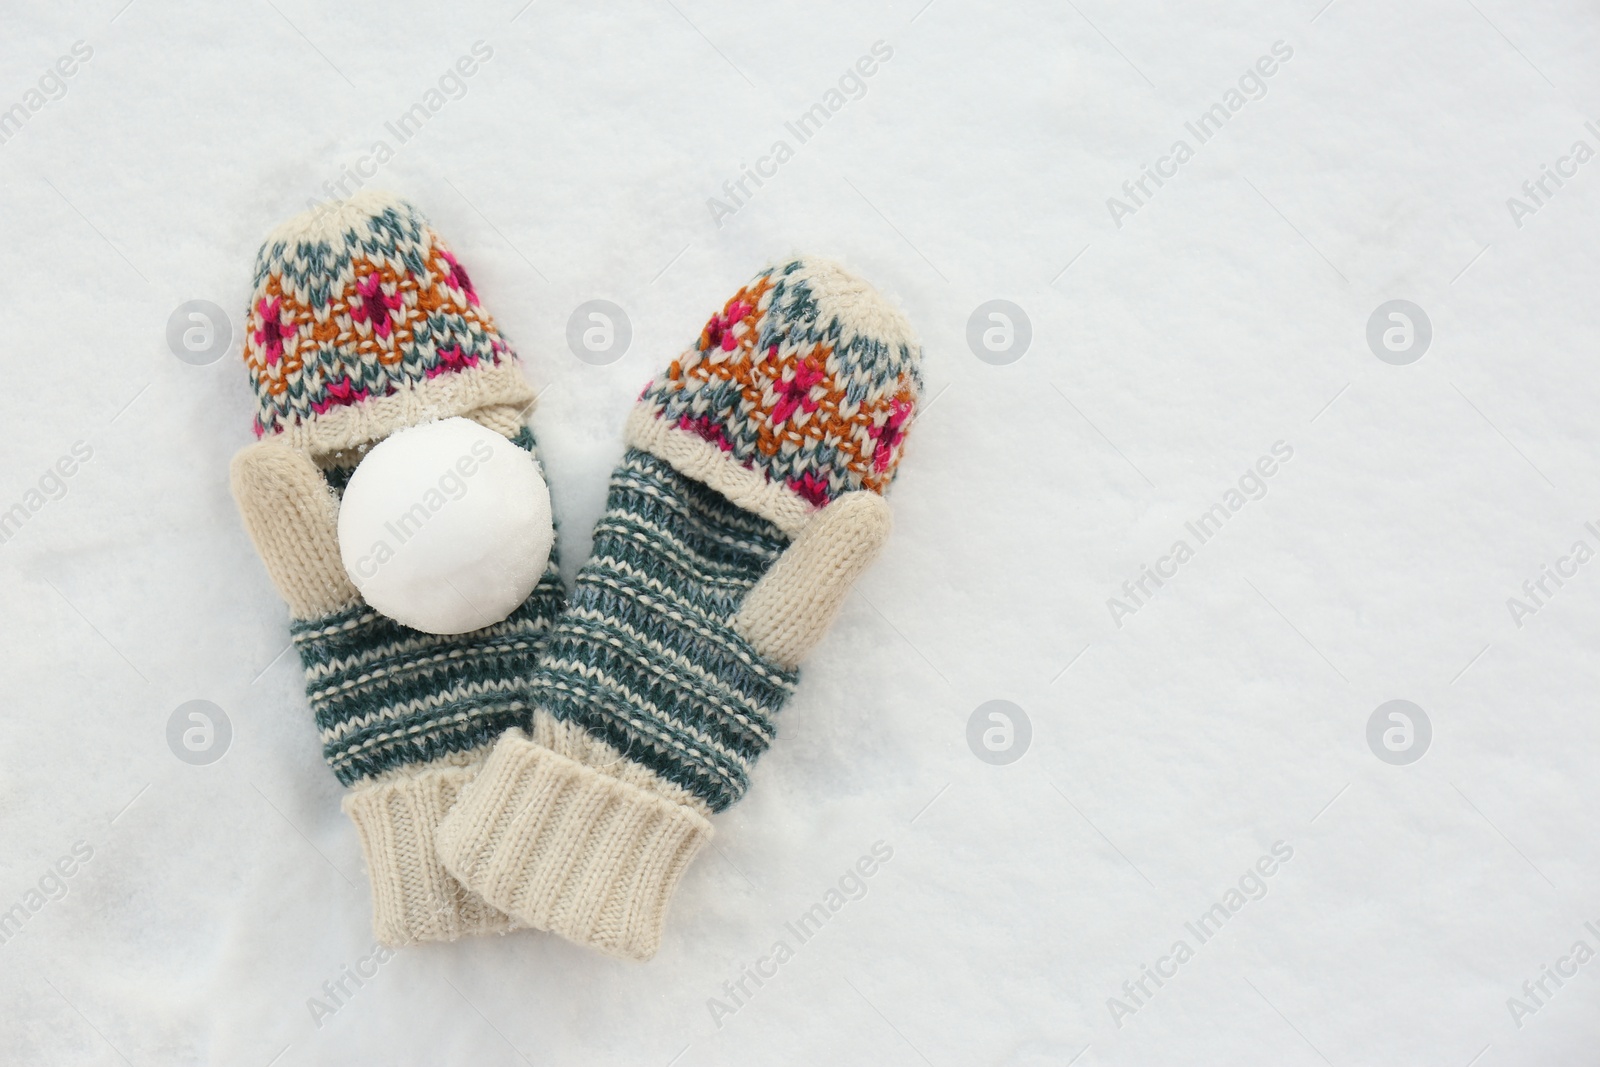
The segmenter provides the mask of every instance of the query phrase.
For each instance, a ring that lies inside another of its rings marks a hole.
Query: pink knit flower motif
[[[703,439],[718,446],[722,451],[731,452],[733,447],[731,441],[726,437],[723,427],[707,416],[694,419],[684,414],[679,421],[679,428],[695,433]]]
[[[449,281],[452,286],[465,292],[471,305],[476,307],[479,303],[479,299],[469,276],[465,269],[449,251],[441,249],[439,254],[449,266]]]
[[[902,400],[894,400],[891,404],[891,415],[883,426],[869,427],[868,433],[876,442],[873,460],[875,470],[880,473],[887,470],[895,447],[902,442],[907,430],[906,423],[912,412],[912,404]]]
[[[323,392],[326,396],[321,400],[312,400],[311,405],[316,414],[326,414],[330,408],[346,408],[353,403],[359,403],[366,399],[366,390],[355,387],[355,382],[347,378],[341,381],[329,382]]]
[[[334,407],[352,405],[367,398],[369,394],[366,388],[357,389],[353,381],[348,378],[330,382],[325,386],[325,399],[313,402],[312,406],[317,414],[324,414]]]
[[[739,341],[733,331],[733,326],[745,317],[752,309],[742,301],[736,300],[729,304],[721,315],[713,314],[705,329],[709,346],[720,347],[723,352],[733,351]]]
[[[399,293],[391,294],[384,292],[381,277],[377,272],[373,272],[363,281],[358,282],[358,294],[361,299],[360,304],[349,309],[353,320],[360,322],[368,322],[379,337],[388,338],[391,332],[391,313],[404,305]]]
[[[479,359],[478,355],[465,353],[458,345],[438,348],[439,363],[427,369],[426,376],[431,379],[443,373],[456,372],[478,365]]]
[[[813,472],[807,471],[799,479],[791,479],[787,484],[799,495],[813,505],[819,507],[825,506],[829,502],[830,494],[827,481]]]
[[[254,343],[263,348],[268,365],[276,365],[283,355],[285,341],[293,337],[297,329],[293,321],[286,325],[282,322],[281,297],[269,301],[263,298],[257,303],[257,310],[262,320],[262,327],[253,334]]]
[[[772,386],[778,397],[770,418],[774,427],[788,421],[797,408],[809,412],[815,411],[818,405],[816,400],[811,398],[810,392],[824,377],[823,372],[805,361],[796,363],[793,378],[786,380],[781,379]]]

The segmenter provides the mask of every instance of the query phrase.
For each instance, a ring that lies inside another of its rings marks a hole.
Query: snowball
[[[399,430],[375,446],[354,471],[344,493],[337,525],[343,567],[371,607],[408,627],[434,634],[461,634],[501,621],[523,603],[541,577],[554,541],[550,496],[533,457],[498,433],[464,418],[456,417]]]

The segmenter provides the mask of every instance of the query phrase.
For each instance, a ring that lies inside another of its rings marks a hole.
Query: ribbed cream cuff
[[[667,905],[682,874],[713,830],[699,813],[533,743],[520,729],[503,734],[488,761],[439,830],[440,856],[446,868],[467,887],[520,922],[620,957],[646,960],[657,951]]]
[[[467,935],[504,932],[514,927],[509,917],[484,902],[449,875],[436,858],[436,831],[465,785],[471,781],[476,766],[428,766],[409,776],[358,786],[345,796],[342,806],[357,828],[368,868],[372,894],[374,934],[382,944],[395,946],[424,941],[451,941]]]

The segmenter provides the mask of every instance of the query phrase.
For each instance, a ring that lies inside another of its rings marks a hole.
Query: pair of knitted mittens
[[[256,442],[234,458],[233,488],[248,530],[289,613],[326,759],[343,785],[371,876],[375,934],[390,945],[531,926],[616,955],[645,960],[656,951],[672,890],[713,829],[708,818],[740,799],[798,677],[797,670],[889,533],[889,511],[881,496],[894,476],[920,394],[920,349],[903,317],[870,287],[830,262],[803,257],[762,271],[707,322],[696,341],[645,389],[626,423],[626,454],[614,472],[589,559],[564,595],[553,553],[528,597],[502,620],[461,634],[422,633],[375,611],[357,590],[339,546],[340,495],[371,451],[391,435],[437,420],[466,418],[535,454],[527,418],[535,397],[459,263],[413,206],[384,194],[366,194],[294,219],[270,236],[258,256],[244,352],[257,395]]]

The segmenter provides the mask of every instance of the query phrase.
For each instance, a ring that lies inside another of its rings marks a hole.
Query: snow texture
[[[142,1],[9,3],[0,40],[1,512],[22,507],[0,546],[0,753],[0,1061],[22,1064],[1080,1064],[1576,1064],[1593,1055],[1600,1029],[1600,947],[1599,498],[1595,360],[1600,16],[1581,0],[1042,3],[634,0],[616,5]],[[637,390],[764,262],[802,249],[843,259],[899,303],[925,339],[929,397],[892,494],[897,532],[810,663],[772,751],[681,885],[657,959],[628,965],[534,932],[373,956],[365,871],[310,723],[280,604],[228,497],[227,460],[250,439],[251,396],[237,350],[257,243],[346,171],[414,199],[455,247],[543,397],[534,416],[570,575],[584,556]],[[615,361],[573,355],[568,320],[592,299],[622,307],[632,338]],[[168,323],[191,300],[224,308],[229,349],[207,363],[204,321],[177,316],[177,359]],[[827,921],[803,942],[788,925],[821,902]]]

